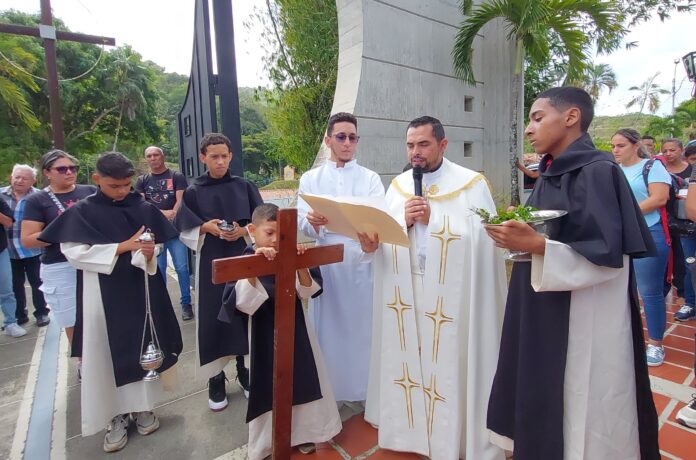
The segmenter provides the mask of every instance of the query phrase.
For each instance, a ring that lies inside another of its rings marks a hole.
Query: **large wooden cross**
[[[295,293],[296,269],[314,267],[343,261],[343,244],[309,248],[301,255],[297,255],[297,209],[280,209],[277,220],[279,244],[278,249],[279,256],[270,261],[260,254],[213,260],[213,284],[220,284],[225,282],[267,275],[275,275],[275,312],[272,419],[273,450],[272,459],[277,460],[289,460],[291,453],[291,435],[293,380],[295,317]]]
[[[38,37],[42,38],[45,55],[50,114],[54,148],[65,149],[63,122],[59,94],[59,83],[57,69],[56,47],[55,43],[57,39],[78,42],[115,46],[115,39],[106,37],[96,36],[55,30],[53,23],[50,0],[41,0],[41,25],[37,28],[13,24],[0,24],[0,33],[5,33]]]

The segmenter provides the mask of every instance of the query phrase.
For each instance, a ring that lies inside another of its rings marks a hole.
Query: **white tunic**
[[[298,226],[307,237],[316,238],[318,245],[344,244],[344,259],[343,263],[321,266],[324,292],[321,296],[310,301],[310,314],[326,363],[336,401],[362,401],[366,399],[369,368],[372,324],[372,259],[364,257],[358,242],[347,237],[330,232],[322,226],[317,234],[306,218],[307,212],[311,210],[305,201],[298,199]],[[300,179],[299,193],[305,193],[336,197],[367,196],[384,196],[384,189],[378,174],[359,165],[353,160],[338,168],[335,162],[329,161],[321,167],[306,172]]]
[[[437,173],[424,175],[425,190],[431,209],[428,226],[415,225],[409,231],[411,249],[382,244],[375,257],[375,284],[374,305],[375,318],[370,382],[365,419],[379,428],[379,446],[390,450],[415,452],[437,460],[504,460],[504,451],[490,443],[486,424],[487,404],[496,365],[502,316],[506,295],[506,280],[502,255],[484,231],[480,218],[470,210],[475,207],[494,211],[494,205],[486,180],[482,175],[454,164],[445,159]],[[392,216],[405,227],[404,204],[413,194],[413,178],[409,171],[393,180],[386,197]]]
[[[137,381],[120,387],[116,386],[99,281],[99,274],[111,274],[118,258],[116,252],[118,244],[89,245],[74,243],[61,243],[61,251],[72,266],[83,271],[83,329],[81,402],[82,426],[82,436],[89,436],[105,429],[110,420],[117,415],[133,412],[150,411],[165,398],[164,391],[171,391],[176,377],[176,365],[161,374],[160,380],[152,382]],[[132,253],[131,264],[153,275],[157,273],[157,263],[156,256],[162,246],[158,244],[156,254],[148,262],[139,250]]]
[[[292,407],[292,421],[291,446],[312,442],[317,443],[329,441],[341,431],[342,425],[330,384],[320,348],[305,315],[304,316],[308,335],[313,353],[322,395],[321,399]],[[249,433],[248,456],[249,460],[262,460],[272,453],[272,412],[269,411],[252,420],[249,424]],[[236,282],[236,308],[251,316],[269,297],[263,285],[257,281],[254,287],[246,279]],[[308,298],[320,289],[315,281],[308,287],[300,285],[296,280],[296,288],[298,295],[302,298]],[[251,323],[248,331],[251,338]]]
[[[218,358],[211,362],[202,365],[198,346],[199,342],[200,329],[199,312],[199,297],[197,293],[194,298],[194,315],[196,323],[196,350],[195,354],[196,372],[196,378],[207,380],[219,374],[235,356],[231,355]],[[201,252],[206,240],[207,233],[200,234],[200,225],[181,232],[179,236],[180,241],[191,250],[196,253],[195,264],[194,292],[199,293],[200,270]]]
[[[533,255],[531,281],[534,291],[571,291],[567,357],[564,381],[564,413],[563,428],[565,460],[627,460],[640,458],[636,400],[635,374],[628,288],[630,259],[625,255],[622,268],[601,267],[590,262],[567,245],[547,239],[544,256]],[[491,439],[497,444],[510,450],[515,449],[512,440],[493,433]]]

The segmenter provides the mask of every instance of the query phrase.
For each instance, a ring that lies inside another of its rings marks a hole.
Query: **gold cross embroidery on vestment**
[[[401,297],[400,291],[400,287],[395,286],[395,294],[393,302],[387,304],[387,308],[394,310],[396,314],[397,321],[397,325],[399,332],[400,343],[402,351],[405,351],[406,347],[405,341],[405,337],[404,320],[403,315],[406,310],[410,310],[413,308],[412,305],[404,303]]]
[[[451,232],[449,216],[444,216],[443,228],[440,231],[431,233],[431,236],[439,240],[441,244],[440,266],[439,275],[439,283],[444,285],[447,263],[449,246],[451,242],[461,239],[461,235],[458,235]]]
[[[437,296],[437,303],[433,311],[424,313],[426,317],[433,321],[433,326],[432,359],[435,364],[438,358],[441,328],[444,324],[453,322],[455,318],[447,316],[444,312],[443,301],[443,296]]]
[[[394,380],[394,384],[400,386],[404,391],[406,404],[407,416],[409,428],[414,428],[413,405],[412,396],[411,391],[415,388],[421,388],[420,384],[412,379],[409,373],[408,364],[406,363],[402,363],[402,376],[400,379]]]
[[[431,374],[429,386],[423,386],[423,393],[427,396],[428,400],[428,404],[426,408],[426,414],[428,426],[428,433],[429,437],[432,436],[432,432],[435,415],[435,406],[438,401],[446,403],[446,399],[438,392],[436,384],[436,376],[433,374]]]

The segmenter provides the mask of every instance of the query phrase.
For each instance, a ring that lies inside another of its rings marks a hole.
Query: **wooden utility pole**
[[[273,445],[272,456],[273,460],[289,460],[291,455],[291,434],[295,321],[295,301],[296,297],[295,282],[297,269],[314,267],[343,261],[343,244],[309,248],[301,255],[297,255],[297,209],[280,209],[278,213],[278,232],[279,238],[278,257],[270,261],[260,254],[213,260],[213,283],[218,284],[230,281],[268,275],[275,275],[275,304],[272,427]]]
[[[115,46],[115,38],[104,37],[61,31],[57,31],[53,25],[53,21],[50,0],[41,0],[41,22],[38,28],[11,24],[0,24],[0,33],[39,37],[43,39],[47,74],[47,86],[49,101],[53,143],[54,148],[65,149],[63,124],[59,93],[59,82],[57,70],[56,45],[56,40],[62,40]]]

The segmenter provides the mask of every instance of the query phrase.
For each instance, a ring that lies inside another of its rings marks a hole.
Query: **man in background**
[[[34,315],[38,327],[46,326],[50,322],[47,305],[43,293],[38,289],[41,285],[40,272],[40,258],[41,250],[37,248],[26,248],[21,244],[20,235],[20,230],[24,212],[24,198],[37,191],[33,186],[36,181],[37,169],[25,164],[15,164],[10,177],[10,185],[0,189],[0,197],[7,203],[13,214],[14,222],[7,229],[7,240],[12,276],[12,287],[16,301],[16,308],[15,317],[19,326],[29,321],[26,303],[25,286],[25,280],[28,280],[31,287]]]
[[[649,135],[645,135],[643,136],[642,137],[641,142],[645,147],[651,157],[656,155],[656,141],[654,137]]]
[[[134,188],[145,197],[146,201],[153,204],[172,222],[180,205],[183,194],[188,184],[184,176],[179,172],[170,170],[165,164],[165,158],[161,147],[151,146],[145,149],[145,158],[150,169],[150,173],[139,176],[136,181]],[[191,303],[190,286],[190,278],[188,266],[188,251],[186,246],[176,237],[164,243],[164,250],[157,256],[157,262],[166,284],[167,252],[171,255],[178,279],[181,295],[180,301],[182,310],[182,319],[186,321],[191,320],[194,316]]]

